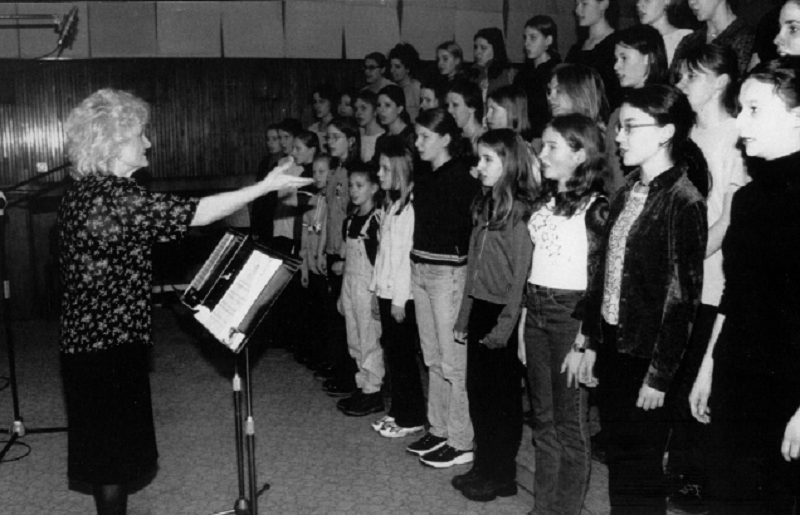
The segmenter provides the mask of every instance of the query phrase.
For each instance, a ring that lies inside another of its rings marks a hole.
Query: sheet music
[[[235,236],[230,233],[226,233],[217,245],[211,255],[206,261],[199,272],[193,280],[187,289],[187,291],[200,289],[208,279],[220,259],[225,253],[234,243]]]
[[[204,306],[199,306],[195,318],[203,324],[218,340],[235,350],[244,336],[236,330],[264,288],[283,262],[258,251],[254,251],[244,265],[213,311]]]

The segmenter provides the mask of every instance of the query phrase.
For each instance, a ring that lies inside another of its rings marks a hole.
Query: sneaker
[[[477,467],[473,464],[472,468],[467,472],[463,474],[456,475],[451,479],[451,483],[453,487],[460,491],[466,486],[471,483],[480,480],[482,477]]]
[[[436,436],[430,433],[426,433],[423,437],[409,445],[406,450],[411,453],[420,456],[440,448],[446,444],[447,439],[445,438]]]
[[[371,424],[371,426],[375,431],[379,432],[383,429],[386,424],[395,422],[395,418],[389,415],[385,415]]]
[[[421,456],[420,461],[424,464],[436,468],[446,468],[457,465],[471,463],[474,458],[474,454],[472,450],[458,450],[446,444],[439,448]]]
[[[492,479],[482,478],[465,485],[461,490],[462,495],[470,500],[478,502],[488,502],[500,497],[509,497],[517,494],[518,488],[515,480],[505,481],[499,481]]]
[[[420,432],[424,430],[424,426],[403,427],[399,426],[392,420],[392,421],[386,424],[378,431],[381,436],[389,438],[402,438]]]
[[[668,509],[672,512],[682,515],[703,515],[708,513],[708,508],[703,497],[703,490],[700,484],[695,484],[687,483],[668,497],[667,502]]]
[[[385,410],[383,398],[380,392],[377,392],[368,394],[362,393],[360,395],[351,397],[348,401],[353,400],[339,409],[346,415],[351,416],[364,416]]]

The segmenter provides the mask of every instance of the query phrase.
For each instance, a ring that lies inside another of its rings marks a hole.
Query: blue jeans
[[[591,459],[587,404],[589,392],[584,388],[567,387],[566,373],[561,374],[561,367],[579,331],[580,322],[571,316],[583,291],[554,289],[528,284],[527,315],[525,322],[525,341],[527,365],[535,423],[533,437],[536,446],[534,490],[535,496],[535,514],[579,515],[587,492],[591,470]]]
[[[453,331],[464,290],[467,266],[457,267],[419,263],[412,263],[412,294],[414,301],[421,346],[425,363],[429,369],[428,418],[431,435],[447,438],[447,444],[459,450],[472,450],[474,434],[470,417],[466,386],[466,367],[467,351],[466,346],[455,341]]]

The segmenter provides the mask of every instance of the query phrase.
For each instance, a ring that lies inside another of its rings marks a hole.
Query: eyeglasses
[[[339,134],[329,134],[325,136],[325,140],[335,142],[344,137],[343,135]]]
[[[616,133],[623,133],[624,135],[629,136],[632,130],[638,128],[660,126],[656,123],[643,124],[617,123],[616,128]]]

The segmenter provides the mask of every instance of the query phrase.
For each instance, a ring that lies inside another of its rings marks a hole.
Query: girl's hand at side
[[[399,307],[392,304],[391,309],[391,315],[395,321],[399,324],[404,322],[406,316],[405,307]]]
[[[643,384],[639,392],[639,396],[637,400],[636,406],[645,410],[645,411],[659,408],[663,406],[664,402],[665,393],[655,389],[645,384]]]
[[[579,374],[581,369],[581,364],[583,360],[584,354],[583,352],[579,352],[571,349],[565,357],[561,369],[561,373],[567,373],[567,386],[569,387],[574,386],[577,390],[580,386]]]
[[[711,423],[710,410],[708,406],[708,401],[710,397],[713,373],[713,358],[705,357],[702,363],[697,376],[694,382],[689,398],[690,409],[693,417],[700,422],[704,424]]]
[[[786,427],[781,449],[782,454],[785,460],[788,461],[800,459],[800,408],[790,420]]]
[[[340,296],[337,301],[337,309],[340,314],[340,315],[344,316],[345,315],[343,305],[343,299],[341,295]]]
[[[309,271],[307,267],[302,267],[301,270],[301,285],[305,288],[307,288],[309,283]]]
[[[333,263],[332,267],[331,267],[334,274],[338,275],[342,275],[344,267],[344,261],[338,261],[334,263]]]

